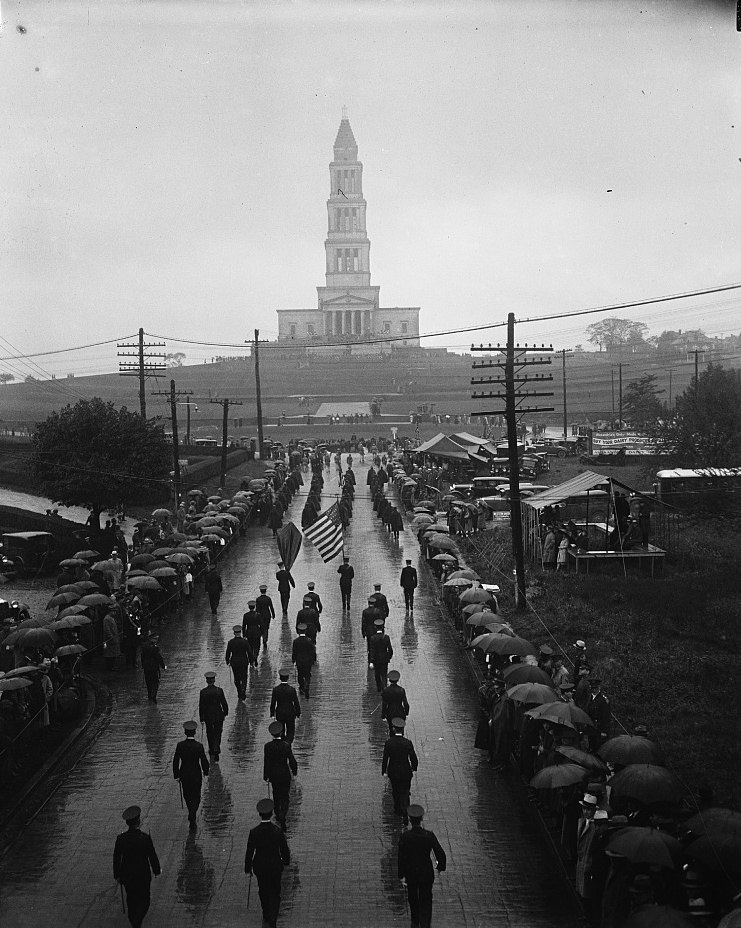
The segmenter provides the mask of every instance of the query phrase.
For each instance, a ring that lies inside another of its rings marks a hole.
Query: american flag
[[[324,562],[328,562],[341,553],[343,546],[343,533],[338,504],[336,502],[324,512],[320,514],[316,522],[304,530],[304,534],[318,550]]]

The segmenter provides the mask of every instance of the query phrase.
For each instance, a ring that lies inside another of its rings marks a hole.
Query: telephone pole
[[[119,362],[119,375],[124,376],[137,376],[139,380],[140,413],[142,418],[146,420],[146,404],[145,383],[147,376],[154,376],[165,371],[166,367],[165,363],[150,360],[156,358],[165,359],[166,355],[162,353],[156,353],[148,350],[152,348],[165,347],[165,343],[144,343],[144,330],[140,327],[138,337],[138,342],[134,344],[119,344],[116,348],[132,348],[137,350],[133,352],[117,352],[118,357],[137,357],[137,362]]]
[[[568,436],[567,400],[566,385],[566,362],[567,350],[562,348],[562,374],[563,396],[563,436],[565,440]]]
[[[622,376],[622,363],[619,363],[619,415],[618,430],[622,430],[623,410],[623,399]]]
[[[258,446],[260,459],[263,460],[264,450],[264,441],[262,412],[261,391],[259,367],[259,329],[254,329],[254,365],[255,369],[256,403],[258,435]]]
[[[543,354],[553,350],[551,346],[516,346],[514,342],[514,313],[509,313],[508,318],[508,335],[506,348],[489,346],[472,346],[472,352],[479,351],[504,353],[504,366],[501,360],[486,360],[472,365],[474,369],[504,367],[504,376],[472,378],[471,385],[492,384],[498,387],[498,392],[472,392],[472,399],[493,398],[499,400],[500,404],[497,409],[477,412],[477,416],[505,415],[507,424],[510,483],[510,499],[513,551],[515,562],[516,583],[515,602],[518,609],[526,608],[524,553],[520,504],[517,420],[526,413],[553,411],[554,407],[521,405],[536,398],[553,396],[553,392],[527,389],[527,385],[543,385],[552,381],[552,375],[539,374],[533,377],[521,373],[526,367],[551,364],[551,358],[527,358],[528,353]]]
[[[173,442],[173,480],[174,502],[176,509],[180,501],[181,483],[179,457],[178,428],[177,417],[177,398],[180,396],[187,396],[192,395],[192,391],[176,391],[175,386],[175,380],[170,380],[170,390],[153,392],[153,395],[169,396],[171,408],[172,436]]]
[[[228,412],[230,405],[243,405],[241,401],[236,401],[226,398],[222,399],[212,399],[208,402],[212,404],[218,404],[223,407],[222,440],[221,469],[219,486],[223,488],[226,483],[227,457]]]

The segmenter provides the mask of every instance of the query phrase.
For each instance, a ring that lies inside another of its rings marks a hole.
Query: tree
[[[151,500],[159,500],[168,486],[172,459],[171,450],[161,426],[125,408],[116,409],[112,403],[95,398],[79,401],[74,407],[69,405],[37,424],[32,440],[34,449],[33,467],[40,484],[41,492],[62,505],[77,505],[89,508],[96,520],[102,511]]]
[[[674,464],[691,466],[720,467],[737,466],[741,457],[741,371],[727,369],[711,363],[676,400],[676,407],[650,431],[659,448],[671,455]]]
[[[4,384],[9,382],[15,379],[15,377],[13,374],[6,372],[2,372],[0,375],[0,383]]]
[[[24,379],[24,383],[33,383],[37,382],[37,378],[32,375],[28,374]]]
[[[168,367],[181,367],[186,356],[184,352],[176,352],[174,353],[169,353],[165,355],[165,361]]]
[[[657,396],[665,392],[657,387],[657,376],[653,374],[644,374],[643,376],[628,383],[623,396],[623,408],[627,413],[626,417],[634,427],[643,430],[659,419],[662,414],[662,405]]]
[[[642,343],[648,328],[646,324],[629,320],[612,317],[590,325],[585,329],[589,342],[598,346],[600,351],[605,350],[614,350],[631,344]]]

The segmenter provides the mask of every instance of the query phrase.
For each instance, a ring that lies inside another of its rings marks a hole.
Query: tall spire
[[[347,115],[347,107],[343,106],[342,111],[342,118],[334,145],[334,161],[358,162],[358,147],[353,134]]]

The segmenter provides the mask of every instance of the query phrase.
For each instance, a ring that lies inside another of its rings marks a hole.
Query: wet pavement
[[[167,664],[157,706],[148,702],[141,672],[121,670],[110,678],[116,704],[110,725],[0,862],[0,921],[11,927],[128,925],[111,871],[114,836],[124,828],[119,812],[134,802],[143,808],[143,829],[151,832],[164,872],[152,885],[152,905],[145,925],[261,926],[256,881],[247,907],[249,881],[243,871],[247,834],[257,820],[254,804],[268,793],[262,778],[263,745],[266,741],[270,694],[280,666],[288,661],[301,594],[313,578],[324,605],[310,700],[304,700],[293,747],[300,771],[292,786],[287,835],[293,859],[283,876],[283,901],[279,925],[289,926],[408,926],[405,895],[396,877],[396,850],[402,825],[394,815],[389,781],[380,776],[386,729],[360,629],[360,614],[375,581],[382,583],[391,608],[387,627],[395,652],[391,665],[400,671],[412,707],[407,730],[421,762],[412,785],[412,800],[426,806],[425,826],[434,830],[448,855],[448,869],[435,880],[433,923],[451,928],[564,928],[581,924],[569,890],[510,774],[496,774],[473,744],[476,722],[476,689],[454,635],[441,616],[434,589],[421,569],[413,619],[405,617],[403,593],[397,582],[406,556],[418,562],[416,538],[406,530],[395,544],[373,512],[365,491],[365,468],[358,468],[358,494],[345,546],[355,570],[352,610],[342,616],[336,560],[325,565],[312,545],[306,541],[292,572],[297,584],[287,621],[275,620],[257,669],[252,669],[246,702],[238,704],[223,656],[232,629],[264,581],[277,606],[275,543],[269,529],[254,528],[220,565],[225,588],[217,618],[212,620],[202,590],[183,614],[163,628],[160,644]],[[171,769],[172,755],[186,719],[197,718],[198,694],[211,667],[227,696],[231,712],[225,722],[221,759],[205,782],[197,830],[190,832]],[[299,526],[303,497],[295,498],[289,514]],[[337,481],[325,484],[325,507]]]

